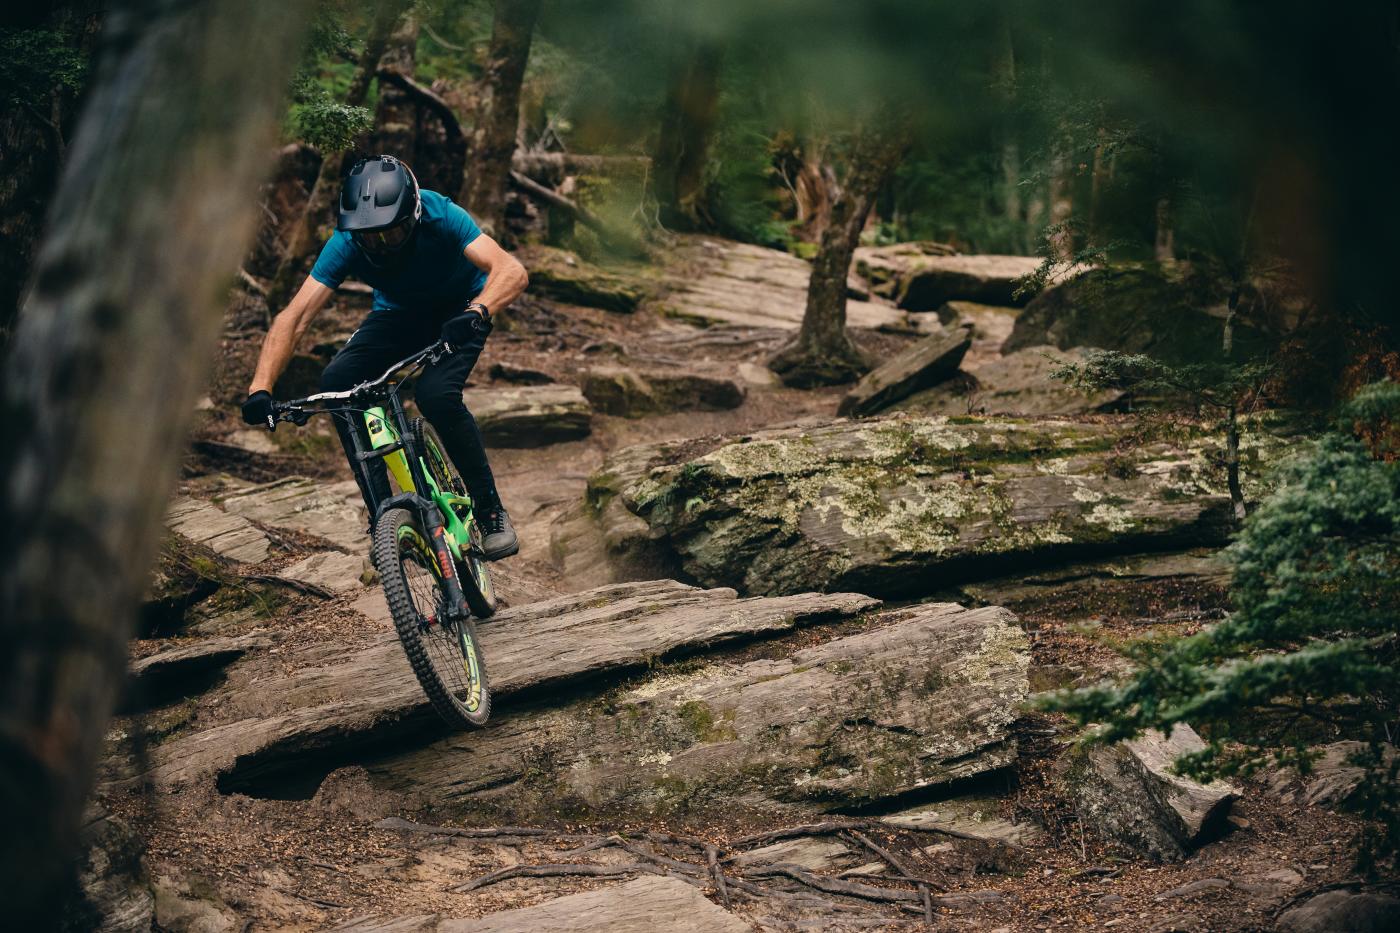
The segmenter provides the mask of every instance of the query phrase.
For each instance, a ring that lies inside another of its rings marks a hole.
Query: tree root
[[[705,850],[707,865],[711,879],[724,904],[727,909],[732,909],[731,899],[728,892],[725,874],[719,865],[718,850],[714,845],[706,845]]]
[[[895,872],[858,876],[865,880],[909,886],[895,889],[849,880],[850,872],[835,876],[821,874],[789,862],[752,866],[737,872],[732,859],[717,845],[698,838],[657,831],[641,833],[635,839],[621,834],[597,835],[512,826],[467,828],[428,825],[393,817],[378,821],[376,828],[436,837],[476,839],[497,844],[576,840],[584,844],[559,853],[570,858],[607,848],[618,848],[634,856],[634,861],[610,866],[576,861],[510,865],[450,888],[454,893],[469,893],[511,878],[619,877],[643,873],[676,878],[701,888],[732,910],[734,892],[757,900],[778,897],[806,907],[831,911],[857,910],[857,906],[821,895],[893,905],[902,913],[919,916],[931,926],[935,921],[934,907],[967,906],[966,896],[933,894],[938,883],[921,875],[914,865],[861,830],[907,833],[927,832],[984,842],[971,835],[936,827],[896,828],[877,820],[841,819],[800,825],[741,837],[732,846],[749,848],[798,837],[838,835],[851,844],[871,852]],[[690,847],[704,856],[702,865],[655,851],[647,842]],[[759,882],[780,879],[799,885],[796,891]]]
[[[566,863],[562,864],[541,864],[533,865],[523,864],[508,866],[450,889],[456,893],[467,893],[501,881],[524,877],[562,877],[573,876],[596,877],[613,877],[637,873],[668,874],[665,870],[643,863],[632,863],[621,865],[599,865],[583,863]]]
[[[750,872],[748,877],[767,877],[778,875],[787,877],[823,892],[885,903],[919,903],[922,899],[917,892],[893,890],[846,881],[816,874],[791,863],[778,863]]]

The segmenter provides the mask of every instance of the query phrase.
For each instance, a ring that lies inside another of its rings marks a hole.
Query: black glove
[[[473,342],[481,339],[490,332],[492,326],[489,319],[489,314],[483,306],[475,305],[449,319],[441,327],[441,338],[454,348],[469,346]]]
[[[242,416],[244,421],[251,425],[262,425],[273,431],[275,423],[272,395],[268,391],[261,390],[250,395],[242,406]]]

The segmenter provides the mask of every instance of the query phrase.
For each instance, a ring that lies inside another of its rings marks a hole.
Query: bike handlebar
[[[390,366],[379,378],[362,383],[344,391],[316,393],[300,399],[273,403],[274,423],[286,421],[299,425],[305,425],[314,412],[304,409],[304,405],[332,401],[346,401],[361,397],[385,384],[395,374],[405,369],[416,368],[420,365],[431,365],[452,352],[452,348],[446,341],[440,340]]]

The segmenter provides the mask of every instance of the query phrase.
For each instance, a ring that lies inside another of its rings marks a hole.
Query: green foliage
[[[349,149],[357,136],[373,128],[373,114],[368,108],[348,105],[334,99],[326,92],[322,91],[312,99],[297,103],[292,109],[291,120],[297,136],[324,153]]]
[[[342,99],[354,61],[359,52],[351,26],[365,25],[349,16],[345,4],[339,0],[322,0],[317,9],[299,68],[293,78],[290,89],[291,108],[287,118],[287,133],[326,153],[345,150],[351,147],[355,138],[373,127],[373,113],[365,107],[346,105]]]
[[[1109,742],[1187,721],[1209,735],[1208,748],[1177,763],[1182,772],[1201,779],[1247,774],[1270,763],[1306,770],[1314,758],[1307,745],[1320,726],[1333,736],[1361,740],[1365,748],[1353,758],[1365,775],[1346,803],[1369,821],[1360,854],[1366,868],[1400,854],[1400,790],[1393,744],[1400,705],[1400,471],[1394,445],[1378,450],[1356,438],[1357,429],[1374,438],[1377,423],[1394,424],[1400,416],[1400,386],[1387,382],[1368,386],[1345,411],[1336,429],[1283,470],[1277,490],[1250,516],[1228,553],[1233,564],[1234,613],[1218,624],[1183,639],[1135,642],[1126,651],[1139,667],[1124,683],[1057,693],[1042,704],[1085,723],[1100,723],[1088,740]]]
[[[81,90],[87,75],[87,61],[63,33],[42,28],[0,32],[0,91],[8,102],[34,107],[46,112],[48,98],[55,90],[75,94]]]
[[[1273,374],[1273,367],[1266,361],[1232,362],[1226,359],[1174,365],[1148,355],[1091,349],[1083,363],[1067,363],[1052,370],[1052,376],[1080,388],[1093,390],[1112,388],[1179,399],[1199,410],[1203,408],[1220,413],[1239,407],[1241,399],[1258,392],[1261,385]]]

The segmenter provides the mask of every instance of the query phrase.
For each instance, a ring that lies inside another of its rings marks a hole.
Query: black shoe
[[[517,554],[519,550],[519,541],[508,515],[504,507],[498,507],[482,514],[479,520],[480,528],[484,536],[483,545],[485,559],[489,561],[499,560]]]

